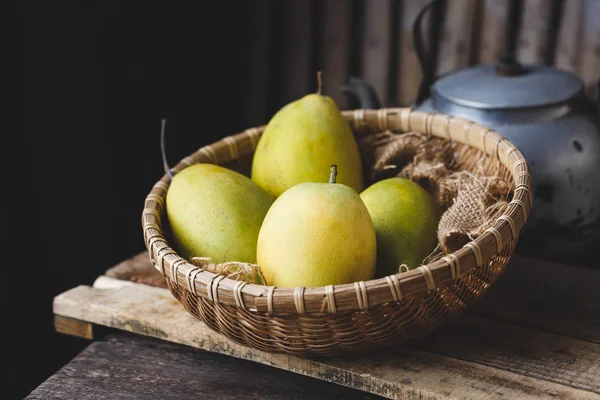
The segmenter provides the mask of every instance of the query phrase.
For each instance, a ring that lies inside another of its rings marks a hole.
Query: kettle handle
[[[425,46],[423,36],[422,21],[427,11],[434,5],[440,1],[438,0],[431,0],[421,8],[413,23],[412,29],[413,39],[413,46],[422,71],[422,80],[413,106],[417,107],[430,95],[430,88],[434,80],[434,67],[432,61],[431,55],[426,54]]]
[[[433,66],[432,62],[426,63],[428,56],[425,49],[422,30],[422,21],[425,14],[428,10],[440,0],[431,0],[425,4],[419,12],[413,23],[412,29],[413,35],[413,46],[422,71],[423,76],[416,99],[412,106],[416,108],[428,97],[434,74]],[[360,108],[367,109],[374,109],[381,108],[382,104],[377,95],[376,91],[372,85],[357,77],[351,77],[349,83],[341,88],[341,93],[357,98],[360,104]]]
[[[357,77],[350,77],[349,82],[347,85],[341,87],[341,93],[347,95],[351,95],[358,100],[360,109],[377,109],[382,108],[382,104],[374,87],[365,81]]]

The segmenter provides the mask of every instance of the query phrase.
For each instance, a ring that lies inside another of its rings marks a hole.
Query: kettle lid
[[[579,77],[572,73],[541,65],[523,65],[523,72],[516,75],[506,75],[497,72],[496,64],[487,64],[459,70],[444,77],[435,82],[431,87],[432,95],[454,104],[481,109],[515,109],[553,105],[564,102],[579,94],[583,89],[583,84]]]

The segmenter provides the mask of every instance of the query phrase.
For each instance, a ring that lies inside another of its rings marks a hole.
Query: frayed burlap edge
[[[218,275],[223,275],[230,279],[249,282],[262,285],[266,284],[266,280],[260,269],[260,267],[256,264],[236,262],[213,263],[211,257],[192,257],[190,260],[193,265]]]
[[[424,259],[422,265],[433,261],[447,253],[454,252],[481,235],[507,209],[512,193],[510,183],[499,176],[487,175],[482,164],[476,165],[472,172],[456,170],[455,148],[456,144],[452,141],[429,137],[425,134],[416,132],[398,133],[386,131],[365,138],[361,144],[373,158],[370,166],[372,182],[395,176],[415,181],[433,196],[443,210],[438,226],[438,245],[429,256]],[[399,266],[399,273],[409,269],[405,266]]]

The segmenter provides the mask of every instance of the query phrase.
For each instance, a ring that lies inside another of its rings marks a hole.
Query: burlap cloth
[[[394,176],[410,179],[418,183],[436,199],[443,211],[439,222],[437,234],[439,242],[438,247],[423,263],[430,262],[446,253],[456,251],[470,241],[475,239],[494,223],[494,221],[507,209],[511,194],[511,184],[499,176],[486,176],[482,162],[472,171],[462,171],[457,169],[454,142],[432,137],[416,132],[397,134],[386,131],[362,139],[360,145],[365,155],[366,168],[371,171],[369,178],[371,182]]]

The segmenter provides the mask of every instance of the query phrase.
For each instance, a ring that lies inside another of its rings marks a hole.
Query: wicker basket
[[[459,170],[473,169],[477,161],[484,160],[487,171],[502,175],[513,184],[514,194],[507,210],[485,233],[456,252],[417,269],[379,279],[351,284],[311,288],[280,288],[251,284],[226,278],[197,267],[181,257],[169,246],[163,226],[165,197],[170,181],[167,175],[157,182],[146,199],[142,217],[144,239],[152,264],[165,276],[169,289],[190,313],[204,322],[212,329],[241,344],[272,352],[281,352],[303,356],[342,353],[361,350],[378,345],[401,342],[430,332],[449,317],[460,313],[483,294],[501,276],[515,247],[519,232],[527,218],[532,202],[532,181],[526,160],[515,146],[494,131],[460,118],[414,111],[408,108],[343,111],[357,137],[387,130],[395,132],[415,131],[454,141]],[[242,158],[250,159],[264,127],[250,129],[202,148],[184,159],[173,168],[174,172],[198,162],[224,164]]]

